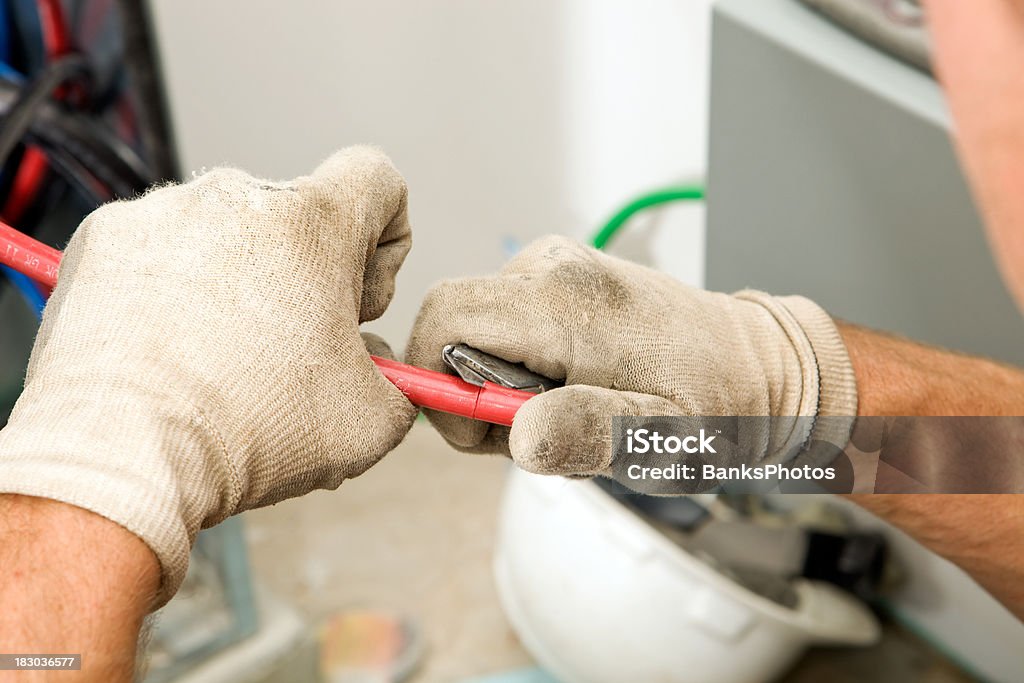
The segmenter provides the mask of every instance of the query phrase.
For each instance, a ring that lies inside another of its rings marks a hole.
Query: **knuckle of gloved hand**
[[[597,252],[575,241],[562,236],[555,235],[539,239],[527,247],[508,264],[504,274],[519,276],[530,282],[533,288],[542,292],[564,293],[574,298],[576,304],[585,305],[590,302],[585,298],[609,294],[619,297],[624,293],[619,279],[606,260],[601,258]]]
[[[461,293],[464,289],[461,280],[444,280],[431,286],[423,298],[415,324],[416,327],[433,327],[443,321],[447,316],[459,303],[461,299]]]
[[[68,266],[78,261],[81,256],[102,250],[114,243],[121,252],[130,246],[130,236],[133,231],[144,231],[145,227],[139,227],[133,215],[136,203],[143,200],[129,201],[122,200],[103,204],[85,217],[74,233],[66,248],[62,262],[62,272],[66,271]]]
[[[385,155],[381,152],[376,162],[369,170],[369,179],[374,187],[378,189],[383,195],[389,198],[394,205],[395,211],[408,197],[408,186],[403,176]]]
[[[185,212],[215,212],[228,215],[246,212],[265,212],[270,209],[269,200],[283,194],[292,195],[296,187],[290,182],[276,183],[258,179],[243,170],[227,167],[219,167],[210,170],[197,177],[192,181],[182,186],[178,206]]]
[[[199,175],[189,184],[194,188],[203,188],[223,191],[227,191],[255,183],[256,179],[245,171],[230,167],[216,167]]]
[[[579,258],[552,263],[538,278],[534,286],[557,307],[564,308],[570,306],[582,311],[598,310],[608,314],[628,311],[638,300],[631,284],[604,261],[589,253],[582,253]]]
[[[127,217],[127,213],[136,202],[122,200],[109,202],[98,207],[86,216],[76,232],[93,233],[100,233],[120,226]]]
[[[408,190],[404,180],[391,165],[384,167],[379,165],[371,168],[350,168],[343,175],[313,176],[302,179],[299,184],[307,206],[311,206],[316,214],[327,219],[328,223],[344,227],[348,239],[358,239],[376,242],[382,238],[392,240],[410,232],[406,211]]]
[[[537,239],[526,246],[509,261],[502,271],[506,273],[528,273],[541,272],[563,262],[574,260],[580,257],[585,248],[577,242],[561,235],[549,235]]]
[[[440,319],[445,313],[443,304],[444,294],[438,291],[444,283],[434,286],[428,291],[423,300],[413,325],[411,333],[406,345],[406,360],[413,364],[424,364],[427,359],[433,360],[434,350],[439,351],[439,345],[444,343],[442,334],[439,335]]]
[[[448,342],[463,341],[461,334],[469,330],[455,329],[458,321],[464,321],[463,325],[489,315],[501,300],[503,293],[500,278],[465,278],[441,281],[430,288],[423,300],[414,328],[425,334],[446,337]]]
[[[385,191],[403,194],[406,188],[404,179],[386,154],[377,147],[364,145],[345,148],[328,158],[314,173],[314,179],[340,185],[363,187],[375,187]]]
[[[388,168],[394,171],[394,167],[391,161],[384,151],[375,145],[354,145],[339,150],[326,159],[315,171],[315,175],[337,178],[348,176],[364,175],[375,172],[379,169]]]

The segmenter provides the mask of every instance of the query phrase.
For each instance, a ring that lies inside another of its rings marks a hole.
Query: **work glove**
[[[160,187],[137,200],[108,203],[87,217],[70,240],[31,355],[24,391],[0,437],[0,492],[49,498],[85,508],[122,525],[146,542],[163,566],[159,606],[174,594],[186,571],[190,549],[197,532],[241,511],[271,504],[321,488],[332,489],[369,468],[403,439],[417,411],[376,369],[360,335],[359,324],[380,317],[392,298],[395,276],[411,244],[406,184],[387,158],[374,148],[349,148],[330,157],[310,175],[282,183],[262,181],[236,169],[214,169],[185,184]]]
[[[748,459],[752,465],[791,459],[817,437],[843,447],[847,435],[835,435],[835,424],[850,426],[851,420],[827,421],[822,416],[856,416],[856,386],[847,351],[831,318],[813,302],[801,297],[777,298],[751,289],[730,295],[693,289],[666,275],[602,253],[562,237],[547,237],[531,244],[509,262],[498,275],[441,282],[426,295],[407,347],[407,362],[442,371],[442,349],[446,344],[463,343],[567,384],[529,399],[520,409],[510,429],[426,410],[431,422],[455,448],[465,451],[509,454],[521,468],[537,473],[582,476],[613,473],[612,417],[617,416],[775,416],[816,419],[752,421],[741,439],[744,449],[735,449],[722,457]],[[829,435],[812,434],[815,425],[829,425]]]

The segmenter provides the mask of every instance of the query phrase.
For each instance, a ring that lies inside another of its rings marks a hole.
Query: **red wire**
[[[38,0],[38,9],[44,44],[48,58],[58,57],[70,51],[71,47],[70,36],[62,5],[60,0]]]
[[[62,255],[60,251],[42,243],[16,230],[5,223],[0,222],[0,262],[52,289],[56,285],[58,268]]]
[[[411,402],[417,405],[492,423],[510,426],[517,411],[534,394],[487,383],[480,387],[468,383],[457,377],[371,356],[383,375],[404,393]],[[56,284],[58,268],[62,253],[0,222],[0,262],[51,288]]]
[[[17,172],[13,180],[9,195],[4,205],[2,214],[4,219],[13,222],[18,222],[30,205],[46,175],[48,164],[45,154],[37,147],[29,146],[24,152]]]

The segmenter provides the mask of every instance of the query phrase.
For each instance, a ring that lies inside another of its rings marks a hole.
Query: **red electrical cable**
[[[19,232],[7,224],[0,222],[0,262],[30,277],[47,287],[52,288],[56,283],[58,267],[61,257],[61,252]]]
[[[486,381],[483,386],[472,385],[458,377],[413,366],[387,359],[371,356],[383,375],[404,393],[407,399],[415,405],[490,423],[511,426],[516,413],[521,406],[536,394],[519,390],[509,389]]]
[[[71,47],[70,33],[68,27],[60,0],[37,0],[37,4],[44,45],[47,56],[51,59],[61,56],[70,51]]]
[[[421,368],[382,358],[371,356],[383,375],[405,394],[409,401],[415,405],[491,423],[510,426],[518,409],[535,394],[503,387],[488,382],[479,387],[454,376]],[[56,284],[58,268],[62,253],[0,222],[0,262],[51,288]]]
[[[25,150],[12,183],[8,197],[4,204],[2,213],[3,219],[12,222],[18,222],[22,217],[37,194],[41,185],[45,178],[48,166],[45,154],[38,147],[28,146]]]

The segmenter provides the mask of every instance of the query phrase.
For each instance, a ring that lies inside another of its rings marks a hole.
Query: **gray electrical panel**
[[[809,296],[841,318],[940,345],[1020,364],[1024,361],[1024,319],[1004,289],[949,138],[951,124],[941,90],[931,77],[871,46],[795,0],[719,0],[713,18],[706,286],[726,292],[749,286],[780,294],[797,293]],[[907,567],[908,580],[891,602],[902,618],[986,681],[1019,681],[1024,626],[959,570],[897,532],[888,534],[895,553]],[[862,524],[876,525],[880,522],[864,514]]]
[[[1003,287],[949,138],[950,120],[940,88],[931,77],[870,46],[794,0],[724,0],[717,5],[714,18],[708,191],[707,284],[710,289],[729,290],[750,286],[781,294],[796,293],[810,296],[838,317],[964,351],[1024,364],[1024,319]]]

